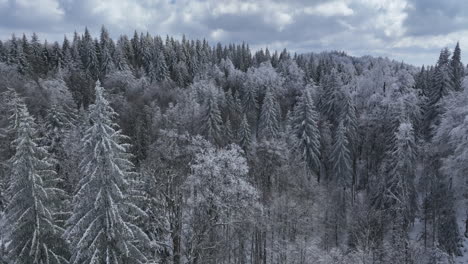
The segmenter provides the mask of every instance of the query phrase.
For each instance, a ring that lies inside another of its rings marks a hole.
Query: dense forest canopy
[[[60,43],[42,42],[39,36],[13,36],[0,44],[0,263],[113,263],[229,264],[304,263],[450,263],[464,258],[468,235],[468,92],[459,44],[453,50],[443,49],[435,65],[418,67],[384,58],[353,57],[341,52],[294,54],[263,49],[253,52],[248,44],[212,45],[204,40],[176,39],[135,32],[132,37],[124,35],[112,40],[104,26],[99,37],[93,37],[87,29]]]

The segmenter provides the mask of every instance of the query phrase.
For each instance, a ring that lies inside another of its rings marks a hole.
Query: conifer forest
[[[468,89],[467,66],[461,62],[462,52],[458,43],[442,49],[433,65],[415,65],[376,56],[353,56],[341,51],[299,53],[265,48],[252,50],[248,43],[218,44],[202,39],[154,35],[144,32],[112,37],[103,25],[99,35],[93,35],[85,28],[56,42],[48,42],[39,34],[14,34],[0,42],[0,264],[7,264],[331,264],[437,264],[468,263]]]

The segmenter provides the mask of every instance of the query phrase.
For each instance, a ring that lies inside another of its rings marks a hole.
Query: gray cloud
[[[106,25],[113,37],[123,34],[133,34],[133,30],[146,31],[155,34],[180,36],[184,34],[191,38],[205,38],[213,42],[231,43],[244,41],[251,44],[253,49],[267,46],[273,49],[287,48],[292,51],[301,52],[316,52],[324,50],[342,50],[356,56],[365,55],[384,56],[416,64],[433,64],[441,48],[446,46],[453,47],[458,39],[461,43],[462,51],[468,51],[468,14],[463,13],[468,7],[468,2],[453,0],[335,0],[327,1],[293,0],[287,1],[269,0],[71,0],[0,0],[0,36],[3,40],[13,34],[38,32],[41,38],[51,41],[62,39],[64,34],[70,35],[75,30],[81,32],[86,25],[96,37],[101,25]]]

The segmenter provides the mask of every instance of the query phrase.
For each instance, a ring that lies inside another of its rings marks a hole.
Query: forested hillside
[[[466,69],[460,60],[461,48],[443,49],[435,66],[414,66],[384,58],[353,57],[341,52],[296,54],[267,50],[251,51],[248,44],[214,45],[204,40],[177,39],[141,33],[112,39],[104,26],[99,37],[93,36],[86,30],[60,42],[48,43],[39,36],[14,36],[0,43],[0,263],[52,264],[75,263],[261,264],[312,263],[452,263],[463,260],[468,234],[468,86],[464,81]]]

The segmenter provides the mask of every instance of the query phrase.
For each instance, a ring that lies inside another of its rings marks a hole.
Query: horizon
[[[468,57],[464,52],[468,47],[468,23],[468,16],[461,11],[468,8],[468,3],[454,0],[441,3],[437,1],[407,0],[390,1],[362,0],[310,1],[297,0],[291,1],[287,4],[274,0],[252,1],[197,1],[182,0],[162,1],[97,1],[92,0],[80,1],[69,0],[11,1],[0,0],[0,39],[9,39],[14,32],[17,36],[23,33],[29,36],[35,31],[39,36],[41,41],[62,41],[64,35],[71,36],[76,29],[79,33],[87,25],[93,35],[99,32],[101,26],[105,25],[113,39],[122,34],[131,36],[134,30],[141,32],[149,32],[153,35],[180,37],[184,35],[191,39],[205,39],[212,43],[248,43],[252,50],[268,47],[272,50],[281,50],[285,48],[292,53],[302,54],[312,52],[317,53],[336,50],[345,52],[349,55],[359,57],[369,55],[376,57],[384,57],[416,66],[433,65],[437,59],[441,49],[446,47],[452,50],[457,42],[460,42],[463,62],[468,62]]]

